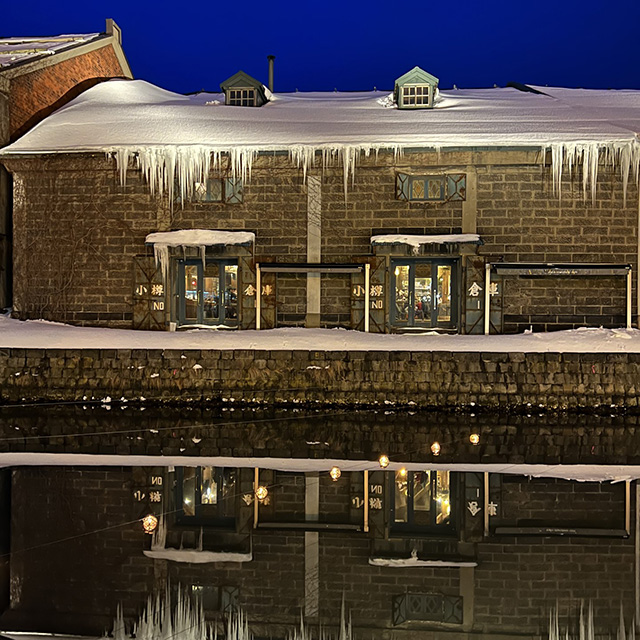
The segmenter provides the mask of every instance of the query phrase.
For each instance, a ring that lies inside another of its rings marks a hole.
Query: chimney
[[[271,92],[275,91],[274,90],[274,65],[275,55],[268,55],[268,87]]]

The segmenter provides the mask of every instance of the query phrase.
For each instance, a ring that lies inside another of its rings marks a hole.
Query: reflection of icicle
[[[158,525],[156,529],[153,533],[151,547],[152,550],[159,549],[164,549],[166,545],[167,528],[166,521],[163,515],[160,515]]]

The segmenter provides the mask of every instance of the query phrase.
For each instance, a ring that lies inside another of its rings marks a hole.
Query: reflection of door
[[[207,260],[204,266],[202,260],[178,260],[178,293],[179,297],[178,312],[178,319],[180,324],[200,324],[237,326],[237,261],[221,260]]]
[[[392,289],[391,323],[396,326],[446,328],[455,328],[457,324],[457,260],[427,259],[425,260],[392,260],[392,271],[391,285]]]

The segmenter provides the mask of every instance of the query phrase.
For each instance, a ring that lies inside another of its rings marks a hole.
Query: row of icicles
[[[174,589],[168,583],[163,591],[149,596],[142,612],[136,621],[131,624],[127,624],[121,607],[119,605],[111,634],[104,636],[117,640],[176,640],[218,640],[219,630],[221,640],[254,640],[246,616],[241,609],[234,607],[231,611],[223,613],[224,619],[222,624],[206,620],[202,600],[197,595],[198,591],[189,592],[180,586]],[[340,620],[337,633],[333,634],[322,628],[317,635],[314,635],[301,616],[300,625],[288,633],[287,640],[352,640],[352,626],[350,616],[346,612],[345,604],[343,598]]]
[[[551,609],[549,617],[549,623],[548,640],[595,640],[596,636],[596,631],[594,623],[594,615],[592,601],[585,610],[584,602],[581,602],[578,623],[570,632],[568,622],[564,631],[561,627],[559,620],[559,609],[558,605]],[[625,626],[623,607],[621,602],[619,623],[616,635],[616,640],[635,640],[636,636],[636,625],[635,618],[632,618],[627,629]],[[609,640],[611,640],[611,634],[608,633]],[[601,638],[603,634],[599,634]]]
[[[174,145],[147,147],[112,147],[106,151],[106,156],[115,158],[121,184],[125,185],[130,162],[142,172],[152,194],[167,194],[172,203],[176,184],[182,204],[193,195],[194,185],[207,179],[211,170],[225,170],[235,179],[250,180],[254,160],[262,153],[287,152],[291,162],[302,170],[305,183],[308,171],[318,163],[318,156],[323,170],[342,163],[344,196],[346,201],[349,183],[354,184],[356,165],[361,157],[377,156],[380,151],[391,152],[396,160],[403,157],[406,150],[411,149],[405,145],[384,143],[334,144],[320,145],[289,145],[267,149],[248,146],[242,147],[218,148],[205,145]],[[637,186],[640,181],[640,141],[633,139],[612,142],[585,141],[549,142],[530,148],[539,153],[543,166],[549,151],[551,156],[551,173],[554,192],[560,199],[563,175],[567,173],[571,178],[575,167],[581,166],[583,196],[585,201],[590,190],[591,198],[595,204],[598,173],[601,165],[618,170],[621,178],[625,205],[629,178],[632,173]],[[434,144],[432,150],[437,153],[450,145]]]

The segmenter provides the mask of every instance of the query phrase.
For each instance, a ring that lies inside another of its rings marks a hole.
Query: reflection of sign
[[[151,484],[154,485],[162,486],[163,482],[163,477],[161,476],[152,476],[151,479]]]
[[[369,499],[369,508],[372,509],[377,510],[381,510],[382,508],[382,499],[379,497],[372,497],[370,498]]]
[[[135,499],[139,502],[143,501],[146,497],[146,493],[140,490],[136,490],[133,495]]]
[[[136,295],[141,296],[142,296],[148,293],[148,288],[146,285],[140,284],[135,287],[135,291]]]
[[[370,484],[369,490],[371,492],[369,493],[381,495],[383,492],[383,486],[380,484]]]
[[[496,516],[497,514],[497,509],[498,505],[494,502],[490,502],[488,505],[488,512],[490,516]]]
[[[472,516],[476,516],[481,510],[481,509],[478,505],[478,501],[469,501],[467,507]]]
[[[162,493],[159,491],[154,491],[150,492],[149,497],[150,502],[154,503],[158,503],[162,502]]]

